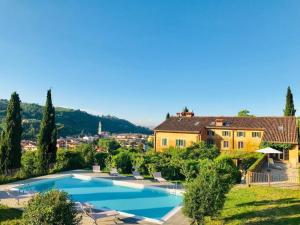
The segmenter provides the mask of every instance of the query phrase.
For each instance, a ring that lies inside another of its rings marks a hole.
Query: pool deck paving
[[[24,184],[28,184],[33,182],[61,177],[66,175],[70,175],[75,174],[83,175],[95,178],[104,178],[112,180],[118,180],[132,183],[137,184],[141,184],[147,187],[148,186],[164,188],[168,188],[170,190],[175,191],[174,184],[168,182],[160,183],[153,180],[146,179],[142,180],[137,180],[133,177],[129,176],[111,176],[107,173],[94,173],[90,171],[86,170],[73,170],[54,174],[33,178],[2,185],[0,185],[0,204],[6,205],[9,207],[21,209],[26,205],[28,201],[31,197],[26,194],[19,195],[19,202],[14,195],[9,194],[8,190],[17,186]],[[190,224],[187,218],[182,214],[181,210],[180,210],[169,218],[164,224],[169,225],[188,225]],[[142,220],[138,220],[134,218],[130,217],[126,217],[122,215],[120,217],[123,222],[119,224],[133,225],[134,224],[148,225],[152,225],[156,223],[154,223]],[[83,216],[81,224],[86,225],[94,224],[93,220],[87,216]],[[101,222],[100,224],[107,225],[114,224],[112,221]],[[176,191],[181,191],[183,190],[181,186],[177,186]]]

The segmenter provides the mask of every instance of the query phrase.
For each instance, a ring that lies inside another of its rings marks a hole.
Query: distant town
[[[87,144],[95,142],[102,138],[110,139],[114,139],[119,143],[121,147],[132,148],[137,148],[141,149],[146,150],[148,149],[149,145],[153,146],[152,144],[154,141],[154,136],[150,135],[134,133],[130,133],[112,134],[108,132],[102,130],[102,126],[100,121],[97,135],[81,135],[75,136],[59,137],[57,140],[57,148],[74,149],[83,144]],[[22,151],[32,151],[37,150],[37,141],[33,140],[25,140],[24,138],[21,142]],[[100,148],[102,147],[97,147],[96,151],[100,152],[104,150]]]

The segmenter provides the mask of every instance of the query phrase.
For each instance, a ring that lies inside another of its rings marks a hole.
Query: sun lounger
[[[162,177],[161,172],[155,172],[153,175],[154,179],[158,181],[159,182],[166,182],[166,180]]]
[[[93,168],[93,172],[96,173],[100,173],[101,171],[100,166],[98,165],[94,165]]]
[[[15,190],[12,190],[9,189],[5,190],[5,191],[8,196],[8,197],[12,198],[16,200],[18,205],[19,205],[20,201],[19,202],[20,198],[20,194],[19,191]]]
[[[90,207],[91,209],[91,205],[87,204],[88,203],[75,202],[75,207],[77,212],[82,213],[86,213],[87,209],[88,211]]]
[[[76,202],[75,201],[76,210],[84,214],[92,219],[96,225],[98,224],[98,220],[100,222],[107,221],[111,221],[115,224],[118,224],[120,221],[118,212],[114,210],[102,211],[97,211],[93,210],[92,205],[86,203]]]
[[[120,175],[117,170],[116,168],[112,168],[110,171],[110,175],[113,176],[119,176]]]
[[[138,171],[133,171],[132,174],[135,178],[135,179],[139,180],[143,180],[144,179],[143,175],[142,177]]]
[[[269,158],[268,160],[269,164],[270,165],[274,168],[281,170],[283,168],[280,166],[275,164],[273,158]]]

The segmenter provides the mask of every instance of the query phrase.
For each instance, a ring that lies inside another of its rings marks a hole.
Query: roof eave
[[[162,132],[177,133],[190,133],[199,134],[202,132],[200,131],[188,131],[174,130],[166,130],[158,129],[154,129],[155,132]]]

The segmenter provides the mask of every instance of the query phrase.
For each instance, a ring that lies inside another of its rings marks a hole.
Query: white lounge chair
[[[96,173],[100,173],[101,171],[100,166],[98,165],[94,165],[93,168],[93,172]]]
[[[15,199],[18,205],[20,204],[20,195],[19,191],[7,189],[6,191],[5,189],[5,191],[8,196],[9,197]]]
[[[83,213],[85,214],[87,210],[89,210],[90,207],[91,209],[91,205],[87,204],[88,203],[75,202],[75,207],[77,212],[79,213]]]
[[[98,220],[101,220],[101,222],[108,221],[106,222],[111,221],[115,224],[118,224],[120,220],[118,216],[119,216],[119,214],[118,212],[114,210],[102,211],[93,211],[92,206],[92,205],[86,203],[76,202],[75,201],[76,210],[79,212],[81,212],[92,219],[96,225],[98,225]]]
[[[159,182],[166,182],[166,180],[162,177],[161,172],[155,172],[153,175],[154,179],[158,181]]]
[[[145,178],[142,176],[141,175],[138,171],[133,171],[132,174],[133,175],[135,179],[139,180],[143,180]]]
[[[268,158],[269,165],[270,165],[275,168],[280,170],[283,168],[280,166],[275,164],[273,158]]]
[[[110,175],[113,176],[119,176],[120,175],[117,170],[116,168],[112,168],[110,171]]]

